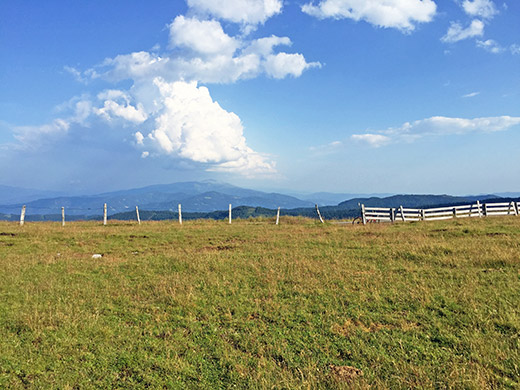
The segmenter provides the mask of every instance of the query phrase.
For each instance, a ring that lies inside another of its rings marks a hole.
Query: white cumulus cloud
[[[305,70],[322,65],[318,62],[308,62],[302,54],[283,51],[278,47],[292,45],[289,37],[270,36],[250,38],[249,31],[281,11],[283,0],[188,0],[189,14],[175,17],[168,27],[169,39],[167,48],[116,55],[85,71],[70,67],[64,69],[80,81],[87,82],[97,79],[118,85],[129,85],[126,89],[108,89],[98,94],[97,99],[77,101],[74,115],[39,128],[19,130],[20,138],[28,139],[28,133],[65,133],[70,122],[79,124],[74,135],[79,134],[79,126],[106,129],[106,121],[112,128],[117,125],[119,130],[110,134],[139,149],[142,157],[169,156],[183,164],[193,162],[207,170],[236,172],[246,175],[276,172],[275,165],[268,156],[257,152],[247,145],[241,120],[235,113],[224,110],[211,96],[207,87],[199,84],[230,83],[263,75],[272,78],[299,77]],[[229,22],[240,24],[231,27]],[[221,19],[229,23],[223,25]]]
[[[321,0],[316,4],[312,3],[308,3],[302,6],[302,11],[310,15],[315,16],[321,19],[328,18],[342,19],[346,18],[358,21],[363,20],[377,26],[387,28],[396,28],[403,31],[409,32],[414,30],[417,23],[423,23],[432,21],[436,11],[436,3],[432,0]]]
[[[520,125],[520,117],[503,116],[495,117],[485,117],[469,119],[465,118],[456,118],[436,116],[416,121],[404,123],[401,127],[388,129],[374,133],[362,134],[355,134],[350,137],[354,140],[365,142],[373,147],[378,147],[386,144],[398,142],[412,142],[420,138],[427,136],[437,136],[460,135],[477,132],[485,132],[489,133],[506,130],[514,126]]]
[[[157,152],[187,159],[197,162],[210,164],[209,170],[238,171],[248,173],[275,172],[274,164],[247,146],[240,118],[235,114],[225,110],[211,98],[209,91],[206,87],[199,87],[196,82],[190,82],[178,81],[170,83],[158,78],[154,81],[163,99],[163,109],[155,120],[155,129],[149,133],[146,137],[136,134],[136,139],[148,147],[153,147]]]
[[[157,77],[161,77],[168,81],[182,80],[209,83],[230,83],[243,79],[249,79],[264,74],[276,78],[281,78],[289,76],[298,77],[305,70],[322,65],[318,62],[308,62],[302,53],[287,53],[274,50],[279,45],[291,46],[291,40],[287,37],[272,36],[256,39],[248,39],[243,36],[231,36],[225,33],[220,23],[214,20],[208,21],[178,16],[170,26],[170,45],[175,52],[162,55],[142,51],[107,59],[97,67],[88,71],[95,78],[101,77],[110,81],[118,81],[129,79],[139,82],[148,82]]]
[[[214,17],[237,23],[252,25],[263,23],[269,18],[281,12],[282,8],[282,0],[227,0],[224,2],[221,0],[188,0],[187,2],[189,7],[198,12],[204,14],[208,14]]]
[[[452,22],[447,32],[441,39],[444,42],[448,43],[452,43],[460,41],[466,39],[483,35],[484,31],[484,24],[482,21],[475,19],[477,20],[473,20],[469,26],[464,29],[461,24],[457,22]]]

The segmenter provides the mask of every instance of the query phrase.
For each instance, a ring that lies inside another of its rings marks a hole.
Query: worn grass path
[[[75,222],[62,227],[56,223],[29,223],[24,226],[0,221],[0,388],[66,389],[113,388],[254,388],[373,388],[462,388],[467,389],[520,388],[520,217],[496,217],[479,219],[387,225],[322,225],[307,219],[283,218],[279,227],[265,219],[233,222],[189,221],[182,226],[168,221],[138,224],[111,222],[105,228],[97,222]],[[101,259],[91,259],[94,253],[104,254]]]

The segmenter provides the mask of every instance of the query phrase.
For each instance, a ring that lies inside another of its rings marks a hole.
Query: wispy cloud
[[[474,97],[480,94],[480,92],[473,92],[471,93],[467,93],[469,94],[462,95],[462,98],[469,98]]]
[[[491,53],[496,54],[503,52],[505,49],[501,47],[499,43],[491,39],[489,39],[485,41],[478,40],[476,41],[477,47],[481,48]]]
[[[497,117],[486,117],[470,119],[462,118],[454,118],[437,116],[411,122],[406,122],[401,127],[388,129],[373,133],[355,134],[351,136],[352,140],[366,143],[370,146],[374,147],[378,147],[392,143],[407,142],[409,143],[421,138],[428,136],[440,136],[461,135],[479,132],[489,133],[506,130],[512,127],[520,125],[520,117],[503,116]]]
[[[452,22],[447,32],[440,40],[446,43],[454,43],[462,40],[479,36],[482,36],[484,32],[484,24],[482,21],[475,19],[477,20],[473,20],[469,26],[464,29],[461,24],[457,22]]]
[[[313,146],[309,147],[309,150],[314,153],[312,154],[319,155],[329,155],[335,153],[339,150],[344,147],[344,143],[342,141],[336,140],[324,145]]]
[[[373,134],[367,133],[369,134],[354,134],[351,138],[356,141],[360,141],[361,142],[366,143],[370,146],[377,148],[390,143],[392,141],[391,137],[381,134]]]

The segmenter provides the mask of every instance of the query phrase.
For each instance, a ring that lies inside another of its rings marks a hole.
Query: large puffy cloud
[[[431,22],[436,12],[436,5],[434,1],[430,0],[322,0],[316,5],[309,3],[302,6],[302,11],[308,14],[321,18],[332,18],[339,19],[348,18],[356,21],[363,20],[380,27],[393,28],[408,32],[414,30],[417,23]]]
[[[470,16],[475,17],[479,17],[483,18],[488,19],[492,18],[498,12],[494,4],[491,0],[463,0],[462,7],[466,13]]]
[[[455,118],[438,116],[411,122],[407,122],[400,127],[396,128],[391,128],[375,133],[355,134],[350,137],[356,141],[365,142],[371,146],[376,147],[395,142],[412,142],[420,138],[427,136],[441,136],[466,134],[476,132],[494,132],[506,130],[514,126],[520,125],[520,117],[503,116],[495,117],[484,117],[471,119],[463,118]]]
[[[484,32],[484,23],[479,20],[473,20],[467,28],[463,28],[460,24],[456,22],[452,22],[447,32],[441,39],[444,42],[448,43],[452,43],[457,42],[462,40],[479,36],[482,36]]]
[[[286,52],[278,49],[280,45],[291,46],[291,40],[287,37],[270,36],[251,40],[245,31],[281,11],[282,0],[229,0],[223,8],[220,1],[194,0],[187,3],[191,9],[190,16],[177,16],[169,26],[169,46],[164,50],[140,51],[105,59],[101,64],[82,72],[74,68],[66,68],[80,82],[95,79],[130,86],[126,89],[108,89],[97,95],[82,117],[93,121],[102,121],[117,129],[113,134],[119,134],[122,140],[128,140],[132,134],[134,141],[128,143],[141,150],[141,157],[166,156],[177,162],[202,166],[209,171],[232,171],[249,175],[257,173],[275,173],[275,166],[273,162],[247,145],[241,121],[237,115],[224,109],[211,98],[208,88],[198,84],[219,83],[229,83],[262,75],[272,78],[299,77],[306,69],[322,66],[317,62],[307,62],[303,54]],[[228,34],[218,19],[241,23],[241,33]],[[42,127],[41,132],[59,132],[60,123],[56,122]],[[203,19],[207,15],[216,19]]]
[[[152,147],[156,152],[180,157],[201,163],[212,163],[211,170],[230,170],[250,173],[257,172],[274,172],[274,165],[265,158],[248,147],[243,132],[243,128],[240,118],[235,114],[225,110],[211,98],[209,91],[206,87],[199,87],[196,82],[188,82],[180,81],[169,83],[157,77],[154,82],[158,89],[163,101],[163,109],[155,120],[155,129],[145,137],[140,132],[136,133],[136,142],[146,147]]]
[[[219,0],[187,0],[189,7],[198,12],[204,14],[208,14],[217,18],[227,20],[232,22],[253,25],[263,23],[269,18],[281,12],[282,8],[282,0],[227,0],[225,5]]]

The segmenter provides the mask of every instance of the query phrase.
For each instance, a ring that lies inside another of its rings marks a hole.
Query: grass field
[[[278,227],[269,219],[234,221],[232,225],[214,221],[190,221],[181,226],[171,221],[143,223],[111,222],[105,227],[98,222],[74,222],[62,227],[57,223],[29,223],[24,226],[0,221],[0,388],[74,389],[99,388],[279,388],[375,388],[450,388],[465,389],[520,388],[520,217],[492,217],[436,222],[360,225],[322,225],[307,219],[283,218]],[[101,259],[92,259],[94,253],[104,254]]]

